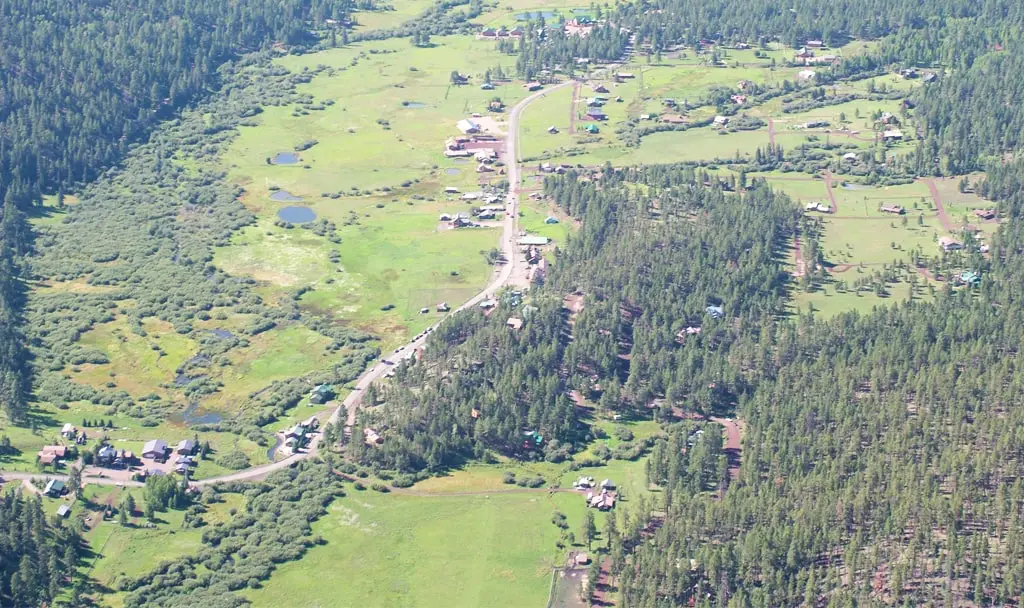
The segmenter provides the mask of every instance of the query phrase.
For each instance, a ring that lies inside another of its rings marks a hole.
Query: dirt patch
[[[743,420],[712,417],[710,420],[717,423],[724,427],[724,449],[728,462],[728,467],[730,479],[734,480],[738,478],[742,455],[742,437],[745,426]]]
[[[586,567],[554,569],[552,586],[547,608],[589,608],[590,604],[580,598],[580,591],[586,583],[588,570]]]

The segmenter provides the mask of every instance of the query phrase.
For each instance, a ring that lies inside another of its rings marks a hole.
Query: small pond
[[[449,168],[445,169],[445,174],[450,175],[457,175],[461,173],[461,170],[457,168]]]
[[[531,11],[517,14],[516,19],[520,21],[527,21],[532,19],[536,19],[539,15],[543,17],[543,19],[548,20],[552,19],[557,16],[555,12],[546,10],[544,11]]]
[[[294,152],[279,152],[272,157],[271,162],[276,165],[287,165],[298,164],[299,160],[299,155]]]
[[[204,375],[190,376],[184,373],[177,373],[174,378],[174,385],[177,387],[184,387],[190,384],[194,380],[201,379],[207,377]]]
[[[209,332],[214,336],[219,339],[229,339],[234,337],[231,331],[221,329],[214,329]]]
[[[283,207],[278,212],[278,217],[283,221],[294,224],[299,224],[311,222],[316,219],[316,215],[310,207],[296,206]]]
[[[277,190],[270,195],[270,199],[279,202],[298,202],[302,200],[301,198],[294,195],[287,191],[281,190]]]
[[[215,412],[201,411],[198,404],[192,403],[182,414],[182,421],[188,425],[216,424],[222,421],[222,415]]]
[[[402,103],[403,107],[413,109],[418,109],[425,108],[426,104],[422,102],[410,101],[403,101]]]

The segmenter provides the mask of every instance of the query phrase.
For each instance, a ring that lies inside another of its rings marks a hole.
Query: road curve
[[[493,296],[509,281],[518,262],[515,249],[518,230],[520,168],[518,144],[519,121],[523,112],[528,105],[552,91],[571,85],[574,81],[570,80],[529,95],[514,106],[509,113],[508,132],[503,160],[508,171],[509,190],[507,196],[507,210],[502,225],[501,248],[505,261],[494,278],[484,289],[452,311],[452,314],[468,309]],[[416,351],[424,345],[428,334],[438,326],[439,321],[401,347],[383,357],[369,368],[356,380],[355,387],[340,405],[331,411],[328,421],[336,426],[344,410],[345,416],[345,431],[349,432],[354,425],[361,397],[367,388],[394,366],[383,362],[387,359],[393,363],[413,357]],[[205,486],[220,483],[259,480],[274,471],[286,468],[317,453],[319,441],[317,436],[306,452],[295,454],[275,462],[257,466],[226,475],[194,481],[194,485]],[[0,480],[21,480],[37,478],[66,480],[68,475],[43,474],[0,471]],[[83,484],[120,485],[135,487],[143,485],[134,481],[121,481],[103,477],[83,476]]]

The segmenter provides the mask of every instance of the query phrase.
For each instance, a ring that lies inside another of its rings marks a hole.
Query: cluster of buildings
[[[303,446],[307,445],[312,435],[318,430],[320,423],[319,419],[315,415],[302,422],[297,424],[285,431],[284,436],[284,445],[289,448],[294,453]]]
[[[805,204],[805,211],[812,212],[831,213],[832,209],[831,205],[819,202],[810,202]]]
[[[479,124],[470,119],[464,119],[457,122],[455,126],[466,135],[459,137],[450,137],[446,139],[444,153],[447,158],[474,158],[478,164],[476,169],[477,173],[491,172],[495,170],[492,166],[499,158],[504,143],[495,136],[479,134],[481,129]]]
[[[46,445],[37,454],[37,460],[40,465],[55,465],[67,457],[68,453],[67,447],[62,445]]]
[[[486,27],[476,35],[476,39],[483,40],[515,39],[519,39],[524,35],[525,31],[522,27],[518,26],[508,29],[503,26],[498,28]]]
[[[614,483],[608,479],[603,480],[600,484],[596,484],[593,477],[582,476],[573,483],[573,488],[582,491],[586,491],[586,503],[588,508],[596,508],[603,511],[607,511],[613,509],[615,505],[617,494],[615,491],[616,487]]]
[[[194,439],[183,439],[172,449],[165,440],[157,439],[147,441],[144,446],[141,455],[144,459],[152,460],[157,463],[165,463],[175,456],[174,469],[177,473],[184,474],[188,473],[190,469],[198,464],[196,456],[200,447]],[[125,466],[129,466],[133,463],[125,463]]]

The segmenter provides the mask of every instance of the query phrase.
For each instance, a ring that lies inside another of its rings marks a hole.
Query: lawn
[[[811,307],[816,318],[825,319],[844,312],[855,311],[862,313],[867,313],[880,306],[888,306],[908,300],[912,287],[904,281],[888,286],[889,296],[880,297],[871,291],[855,291],[851,289],[839,291],[834,283],[829,283],[811,292],[797,290],[791,302],[790,310],[794,313],[806,314]],[[918,283],[915,298],[920,299],[930,298],[923,276]],[[854,280],[860,274],[854,269],[835,277],[844,280]]]
[[[479,606],[496,604],[511,606],[540,606],[546,601],[552,568],[561,558],[555,546],[560,530],[550,522],[556,508],[579,522],[584,505],[578,496],[541,493],[424,497],[350,490],[349,495],[332,503],[326,516],[313,524],[313,531],[327,542],[310,550],[302,560],[282,565],[263,588],[244,592],[255,608],[287,605],[297,608],[324,606],[323,589],[330,589],[330,606]],[[310,572],[316,572],[316,584],[310,584]]]
[[[901,219],[891,218],[839,219],[825,216],[825,234],[822,245],[826,261],[836,264],[859,264],[882,265],[900,259],[908,262],[914,248],[920,248],[923,253],[931,256],[937,250],[936,239],[943,232],[936,218],[924,218],[924,226],[919,226],[915,218],[908,218],[907,225],[903,227]]]

